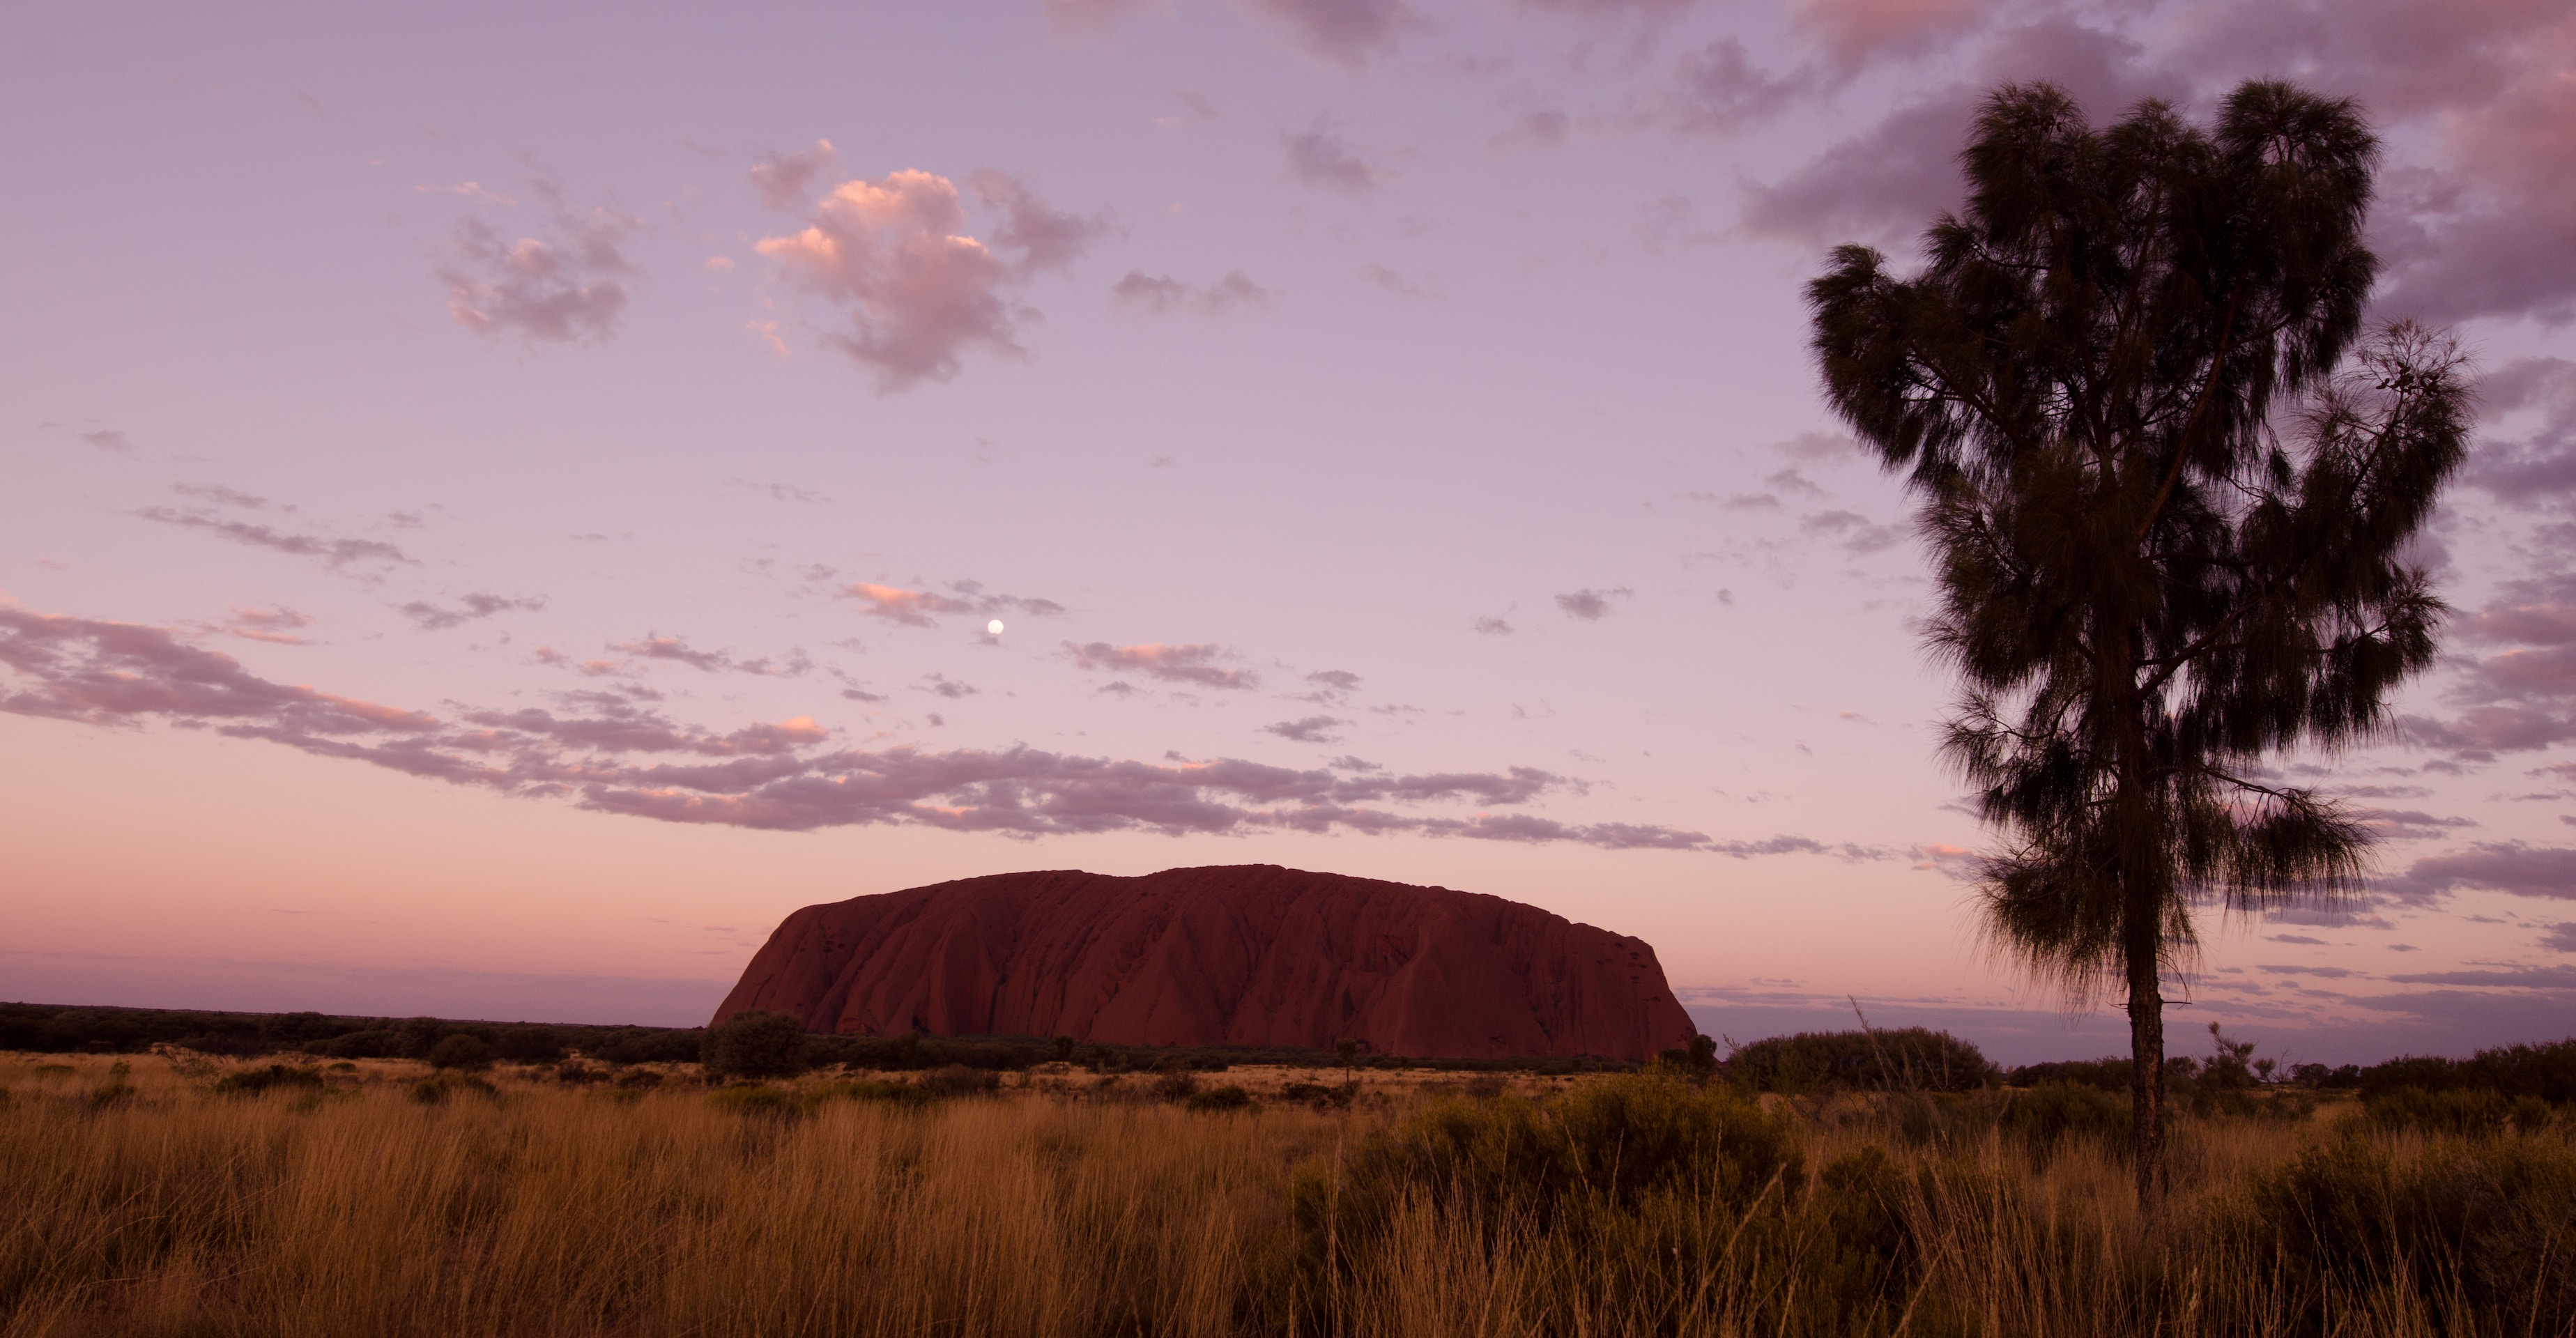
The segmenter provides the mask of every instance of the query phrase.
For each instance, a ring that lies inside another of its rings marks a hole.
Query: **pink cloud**
[[[936,617],[949,615],[980,616],[1008,613],[1034,617],[1049,617],[1064,614],[1063,606],[1051,600],[987,593],[979,582],[968,580],[949,583],[950,593],[908,589],[869,582],[854,583],[842,592],[861,603],[865,614],[910,626],[927,628],[937,626]]]
[[[1033,274],[1065,266],[1086,247],[1101,225],[1051,210],[1007,175],[978,173],[974,181],[980,199],[1003,213],[990,245],[968,234],[966,208],[954,181],[927,172],[905,169],[877,181],[847,181],[822,198],[812,225],[793,235],[761,239],[755,249],[778,263],[782,278],[839,309],[849,323],[826,341],[874,374],[880,392],[892,392],[956,376],[965,352],[978,348],[1002,356],[1021,356],[1016,323],[1026,315],[1006,300]]]
[[[1266,311],[1276,302],[1277,292],[1262,288],[1238,269],[1205,286],[1191,284],[1166,276],[1150,276],[1140,270],[1130,270],[1111,290],[1112,301],[1128,311],[1146,315],[1191,314],[1214,317],[1240,310]]]
[[[454,262],[435,271],[437,279],[448,286],[450,315],[460,324],[489,337],[516,335],[528,342],[598,342],[613,335],[627,299],[625,281],[641,273],[621,251],[627,237],[641,226],[640,220],[598,206],[582,212],[569,206],[553,183],[539,181],[535,189],[548,205],[548,236],[509,239],[477,217],[461,218],[451,248]]]
[[[819,139],[809,148],[790,153],[770,153],[748,170],[747,175],[765,205],[774,210],[787,211],[801,207],[806,202],[812,181],[834,161],[836,149],[828,139]]]
[[[1116,672],[1134,672],[1161,679],[1223,689],[1249,689],[1258,685],[1259,679],[1252,671],[1222,668],[1217,662],[1235,657],[1229,649],[1215,644],[1166,645],[1156,642],[1119,648],[1103,641],[1079,645],[1067,642],[1063,648],[1080,669]]]

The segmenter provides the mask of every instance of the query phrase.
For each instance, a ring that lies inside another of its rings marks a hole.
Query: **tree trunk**
[[[2129,997],[2127,1009],[2131,1024],[2133,1135],[2137,1190],[2142,1209],[2151,1216],[2159,1210],[2167,1182],[2162,1151],[2164,1128],[2164,1046],[2157,943],[2159,925],[2152,913],[2140,918],[2133,908],[2127,949]]]

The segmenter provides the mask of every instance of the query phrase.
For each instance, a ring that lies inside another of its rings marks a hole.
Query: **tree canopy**
[[[1907,277],[1869,247],[1843,246],[1809,288],[1814,348],[1831,405],[1917,497],[1941,592],[1929,642],[1963,683],[1944,748],[2007,843],[1984,861],[1980,886],[1990,940],[2080,1002],[2124,986],[2131,1018],[2142,1194],[2153,1196],[2162,1116],[2161,978],[2193,954],[2199,912],[2344,902],[2364,889],[2370,832],[2333,800],[2281,779],[2266,758],[2288,748],[2335,751],[2386,729],[2390,690],[2431,663],[2442,606],[2406,552],[2463,456],[2469,408],[2460,355],[2449,338],[2408,323],[2368,327],[2364,309],[2378,266],[2362,235],[2379,148],[2356,106],[2280,83],[2252,81],[2235,90],[2206,129],[2153,100],[2098,130],[2065,92],[2046,84],[2005,86],[1989,96],[1962,155],[1968,203],[1928,229],[1921,270]]]

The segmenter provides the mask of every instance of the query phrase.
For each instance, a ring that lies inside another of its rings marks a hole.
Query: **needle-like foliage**
[[[2469,405],[2456,345],[2411,323],[2366,330],[2362,311],[2378,265],[2361,236],[2378,147],[2356,107],[2276,82],[2251,82],[2234,91],[2207,129],[2152,101],[2098,131],[2064,92],[2045,84],[2007,86],[1990,95],[1963,154],[1969,203],[1929,228],[1921,272],[1901,277],[1872,249],[1845,245],[1809,288],[1814,343],[1831,403],[1890,470],[1906,471],[1937,566],[1942,601],[1929,640],[1964,685],[1943,745],[2007,844],[1986,859],[1979,888],[1989,942],[2080,1003],[2124,989],[2132,1025],[2139,1192],[2152,1202],[2162,1187],[2162,980],[2191,959],[2199,912],[2344,903],[2364,885],[2370,833],[2330,798],[2267,780],[2266,754],[2295,747],[2333,751],[2385,728],[2390,689],[2431,662],[2442,605],[2401,554],[2463,456]]]

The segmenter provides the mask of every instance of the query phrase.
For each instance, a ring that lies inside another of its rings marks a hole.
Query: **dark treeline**
[[[393,1058],[427,1061],[449,1037],[470,1037],[492,1060],[552,1064],[572,1056],[613,1065],[701,1062],[706,1029],[335,1016],[315,1012],[253,1013],[0,1003],[0,1050],[53,1053],[135,1053],[160,1045],[243,1059],[289,1052],[338,1059]],[[1950,1033],[1911,1027],[1777,1036],[1738,1047],[1720,1062],[1709,1051],[1668,1053],[1663,1062],[1711,1071],[1736,1086],[1762,1092],[1905,1091],[1962,1093],[1992,1087],[2075,1086],[2126,1098],[2131,1061],[2123,1057],[2002,1067]],[[870,1037],[807,1035],[795,1066],[911,1071],[957,1067],[1016,1072],[1044,1062],[1070,1062],[1095,1072],[1220,1070],[1240,1064],[1566,1074],[1632,1067],[1598,1059],[1431,1060],[1286,1048],[1124,1046],[1022,1037]],[[2252,1045],[2219,1036],[2214,1058],[2171,1057],[2166,1077],[2185,1092],[2273,1087],[2353,1091],[2368,1099],[2423,1093],[2486,1092],[2559,1104],[2576,1102],[2576,1039],[2484,1049],[2465,1059],[2407,1056],[2368,1066],[2303,1064],[2282,1068],[2252,1057]]]
[[[290,1053],[337,1059],[391,1058],[430,1061],[442,1042],[460,1036],[474,1039],[488,1058],[517,1063],[555,1063],[571,1056],[616,1065],[701,1062],[706,1029],[338,1016],[307,1012],[273,1014],[0,1003],[0,1051],[55,1053],[138,1053],[162,1044],[210,1055],[250,1058]],[[1192,1070],[1217,1071],[1236,1065],[1429,1069],[1567,1074],[1630,1067],[1596,1059],[1431,1060],[1286,1048],[1126,1046],[1019,1037],[861,1037],[806,1035],[796,1067],[922,1070],[956,1067],[990,1071],[1020,1071],[1040,1063],[1064,1061],[1102,1072]]]

